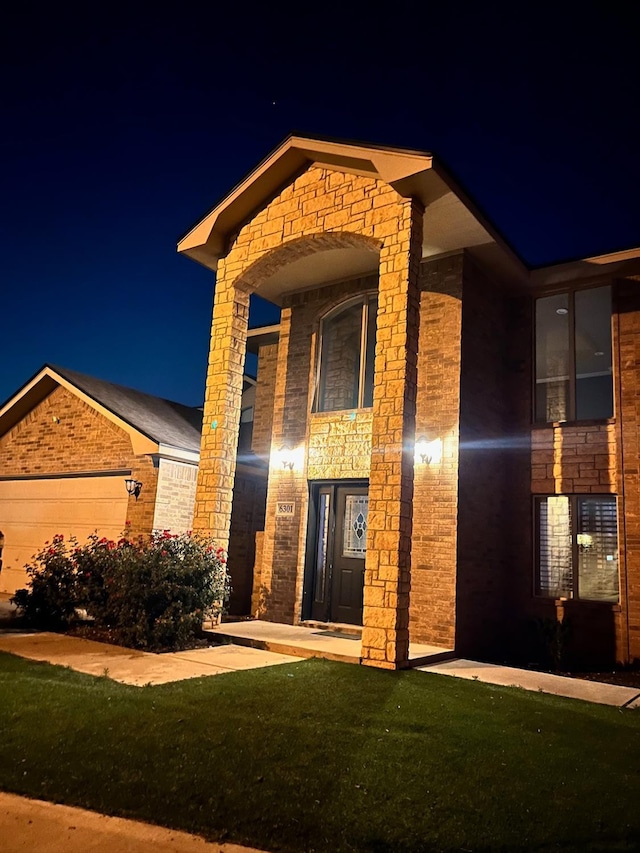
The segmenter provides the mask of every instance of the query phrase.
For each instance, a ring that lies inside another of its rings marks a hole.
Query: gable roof
[[[220,258],[224,257],[228,249],[228,238],[300,173],[312,165],[331,170],[379,179],[393,187],[401,197],[418,199],[425,205],[423,244],[423,258],[469,248],[480,258],[514,281],[526,281],[528,274],[526,266],[502,234],[457,183],[441,162],[428,152],[319,138],[290,135],[180,239],[177,247],[179,252],[215,271]]]
[[[298,175],[311,165],[347,173],[373,177],[386,182],[402,196],[418,198],[424,205],[422,257],[426,258],[466,250],[505,282],[531,288],[587,276],[607,274],[638,274],[640,270],[640,246],[599,256],[534,267],[527,265],[496,226],[469,196],[442,163],[428,152],[298,135],[290,135],[229,192],[178,241],[178,251],[215,272],[218,261],[227,253],[229,237]],[[278,304],[278,284],[270,290],[262,284],[262,295]]]
[[[144,452],[158,452],[161,446],[199,454],[202,417],[202,410],[157,397],[123,386],[60,367],[45,364],[42,369],[0,408],[0,435],[5,434],[58,386],[65,387],[85,401],[128,429],[129,434],[133,429],[143,440]]]

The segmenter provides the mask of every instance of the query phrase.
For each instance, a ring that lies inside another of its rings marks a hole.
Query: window
[[[536,422],[556,422],[610,418],[613,414],[612,358],[611,335],[611,288],[607,286],[549,296],[536,300]]]
[[[557,598],[570,598],[596,601],[617,602],[619,597],[617,534],[617,513],[615,496],[553,496],[537,499],[538,562],[535,594]]]
[[[377,296],[365,296],[338,309],[327,316],[322,322],[319,373],[315,410],[319,412],[371,407],[373,403],[373,383],[375,352]]]

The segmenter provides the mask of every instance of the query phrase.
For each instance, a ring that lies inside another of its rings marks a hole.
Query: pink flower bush
[[[131,538],[126,529],[117,541],[92,535],[83,546],[73,538],[66,544],[62,535],[53,537],[52,544],[36,554],[27,569],[30,589],[19,590],[14,599],[31,622],[49,627],[63,626],[73,620],[78,609],[83,608],[97,625],[111,629],[122,644],[145,649],[179,648],[189,643],[202,624],[204,615],[219,612],[230,591],[225,551],[206,537],[194,533],[172,534],[166,530],[148,537]]]

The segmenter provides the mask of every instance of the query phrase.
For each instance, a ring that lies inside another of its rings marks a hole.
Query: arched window
[[[377,296],[368,294],[337,308],[324,318],[321,327],[320,354],[315,411],[322,412],[371,407],[373,403],[373,386],[376,334]]]

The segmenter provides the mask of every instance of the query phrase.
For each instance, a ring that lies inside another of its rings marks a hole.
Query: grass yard
[[[201,833],[208,837],[282,851],[412,851],[639,850],[640,844],[640,714],[416,672],[391,673],[319,660],[140,689],[0,653],[0,789]]]

